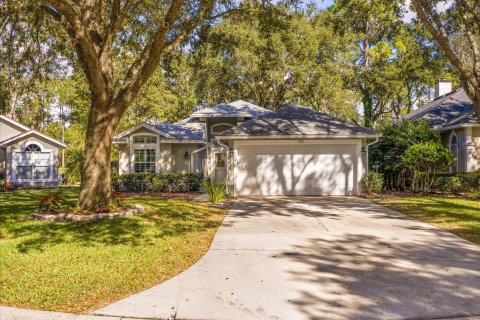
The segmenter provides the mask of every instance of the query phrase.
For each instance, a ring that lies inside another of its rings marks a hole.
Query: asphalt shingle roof
[[[196,111],[190,116],[194,118],[209,117],[232,117],[230,116],[254,118],[267,113],[271,111],[248,102],[242,100],[238,100],[230,103],[220,104],[210,107],[206,108]]]
[[[318,112],[310,108],[292,105],[288,105],[279,109],[275,112],[271,112],[245,122],[235,127],[229,129],[220,134],[220,136],[234,136],[238,135],[261,136],[284,135],[341,135],[376,135],[374,131],[353,123],[348,123],[324,113]]]
[[[203,134],[204,132],[204,123],[195,122],[190,119],[186,119],[175,123],[165,122],[154,125],[155,128],[172,136],[177,140],[204,140]]]
[[[465,123],[473,123],[477,121],[474,110],[475,108],[473,103],[462,88],[461,88],[436,99],[417,110],[407,115],[405,118],[413,120],[426,120],[433,126],[437,127]]]

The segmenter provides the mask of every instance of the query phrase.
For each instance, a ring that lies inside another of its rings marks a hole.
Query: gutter
[[[434,126],[433,128],[441,132],[446,131],[462,128],[475,127],[480,127],[480,124],[470,123],[463,123],[454,125],[446,126]]]
[[[229,140],[236,140],[257,139],[261,140],[270,139],[328,139],[333,138],[337,139],[368,138],[377,138],[381,137],[381,134],[361,134],[357,135],[264,135],[260,136],[252,135],[242,135],[220,136],[214,136],[218,139]]]

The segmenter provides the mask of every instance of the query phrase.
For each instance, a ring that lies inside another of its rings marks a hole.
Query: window
[[[37,152],[41,151],[41,147],[38,144],[32,143],[30,144],[25,147],[25,151],[28,152]]]
[[[51,179],[50,174],[50,166],[35,166],[34,169],[34,174],[33,179],[37,179],[41,180],[42,179],[47,179],[45,180]]]
[[[32,166],[17,166],[16,169],[16,179],[21,179],[28,180],[32,179]]]
[[[157,140],[158,139],[154,136],[135,136],[133,139],[134,144],[156,144]]]
[[[234,126],[232,124],[224,123],[217,123],[219,124],[214,124],[212,125],[210,130],[211,132],[211,134],[217,134],[221,133],[226,130]]]
[[[150,172],[154,173],[156,172],[155,153],[155,149],[135,149],[134,152],[134,172]]]
[[[458,170],[458,138],[456,134],[457,133],[452,133],[450,140],[450,149],[454,156],[455,157],[455,161],[452,165],[450,171],[453,172],[457,172]]]
[[[225,160],[226,154],[224,153],[216,153],[216,168],[225,168],[226,165]]]

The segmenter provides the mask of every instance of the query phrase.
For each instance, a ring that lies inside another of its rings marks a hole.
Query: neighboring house
[[[240,100],[231,103],[217,105],[194,112],[188,119],[174,123],[165,122],[153,125],[142,123],[114,137],[114,143],[119,145],[119,166],[120,174],[131,172],[202,172],[208,177],[221,181],[226,181],[231,192],[236,196],[243,195],[355,195],[360,194],[359,182],[366,170],[368,145],[375,141],[380,135],[359,125],[345,122],[308,108],[296,106],[286,106],[274,112]]]
[[[0,177],[18,186],[27,187],[54,187],[58,186],[59,148],[65,147],[65,144],[15,121],[5,116],[0,115]]]
[[[435,99],[424,106],[406,116],[407,119],[416,120],[425,120],[429,122],[431,126],[440,132],[443,145],[451,150],[456,158],[456,162],[449,168],[450,172],[476,172],[480,171],[480,125],[477,117],[475,113],[475,107],[473,103],[462,88],[458,89],[452,91],[452,84],[450,81],[442,80],[437,85],[435,89]]]

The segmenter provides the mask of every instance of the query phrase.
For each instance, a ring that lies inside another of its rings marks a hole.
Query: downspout
[[[369,171],[369,147],[374,144],[376,144],[379,140],[378,136],[373,142],[367,144],[366,147],[366,173],[370,172]]]
[[[230,167],[229,158],[229,146],[217,139],[217,143],[221,146],[225,147],[227,152],[226,153],[226,182],[228,188],[228,183],[230,179],[229,174],[229,165]]]

